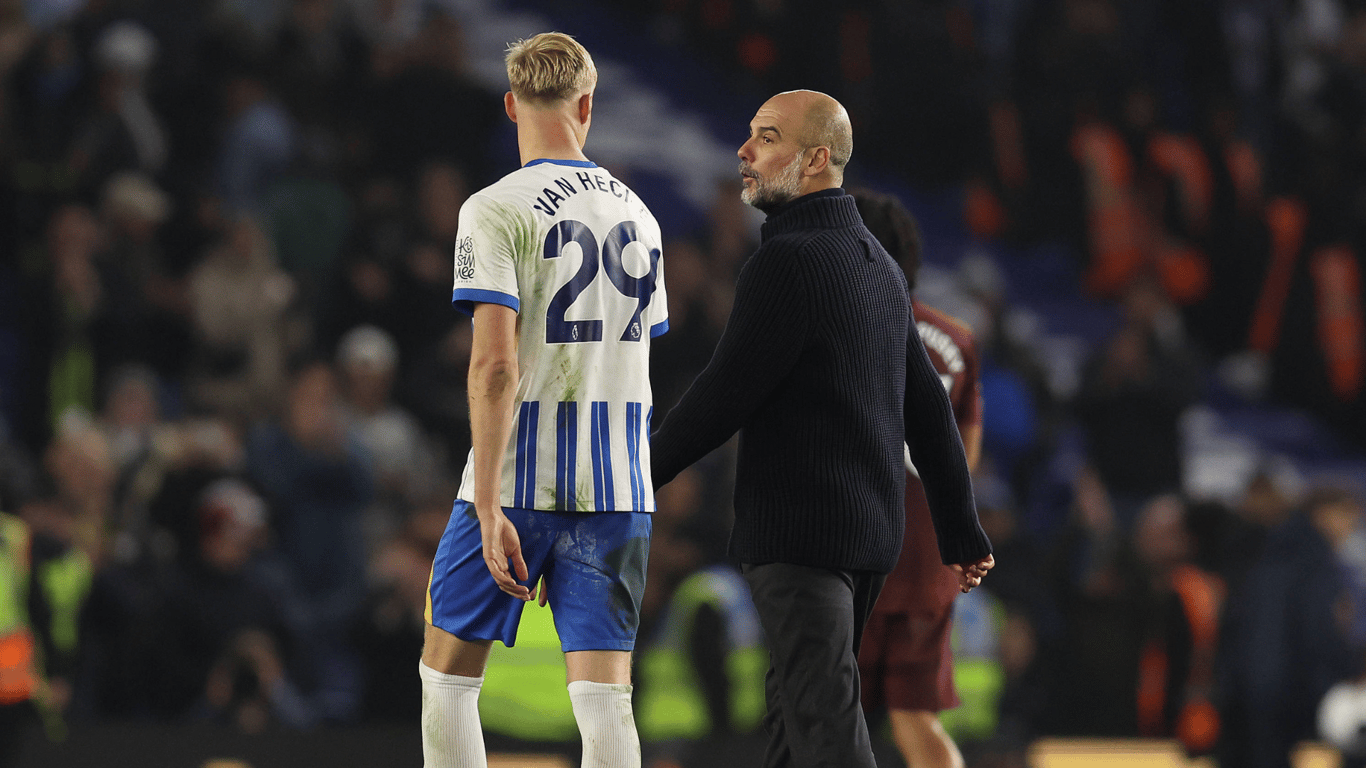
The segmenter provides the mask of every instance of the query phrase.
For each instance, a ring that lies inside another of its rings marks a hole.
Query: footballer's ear
[[[511,121],[517,123],[516,106],[516,100],[512,91],[505,92],[504,101],[505,112]]]
[[[593,93],[590,91],[580,96],[578,102],[578,115],[581,123],[586,126],[591,122],[592,104]]]

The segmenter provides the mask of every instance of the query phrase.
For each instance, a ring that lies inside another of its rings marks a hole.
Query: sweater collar
[[[766,240],[775,235],[791,231],[818,228],[832,228],[856,225],[862,222],[853,198],[843,188],[837,187],[810,193],[787,203],[769,214],[761,229],[761,239]]]

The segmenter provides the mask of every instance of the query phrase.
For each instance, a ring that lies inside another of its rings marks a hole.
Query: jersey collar
[[[592,161],[583,161],[564,159],[560,159],[540,158],[527,163],[522,167],[529,167],[541,164],[551,164],[587,168],[595,168],[599,167]]]

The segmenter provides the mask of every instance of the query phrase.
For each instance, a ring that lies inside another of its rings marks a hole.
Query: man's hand
[[[980,584],[987,571],[994,567],[994,555],[989,555],[978,561],[948,566],[958,574],[961,592],[966,593]]]
[[[494,508],[491,512],[479,514],[484,560],[500,590],[523,601],[529,601],[532,597],[531,590],[517,582],[529,579],[528,570],[521,552],[519,533],[501,509]],[[508,569],[511,561],[512,572]]]

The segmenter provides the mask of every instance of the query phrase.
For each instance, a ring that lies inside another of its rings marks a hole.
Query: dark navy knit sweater
[[[730,559],[748,564],[779,562],[819,567],[888,572],[897,563],[904,527],[903,437],[922,476],[945,563],[974,562],[992,551],[978,523],[967,465],[948,399],[911,320],[910,302],[903,274],[864,226],[851,197],[838,188],[809,194],[772,213],[762,228],[762,244],[740,272],[731,316],[711,361],[652,436],[652,476],[658,487],[740,431],[735,490],[735,521],[729,546]]]

